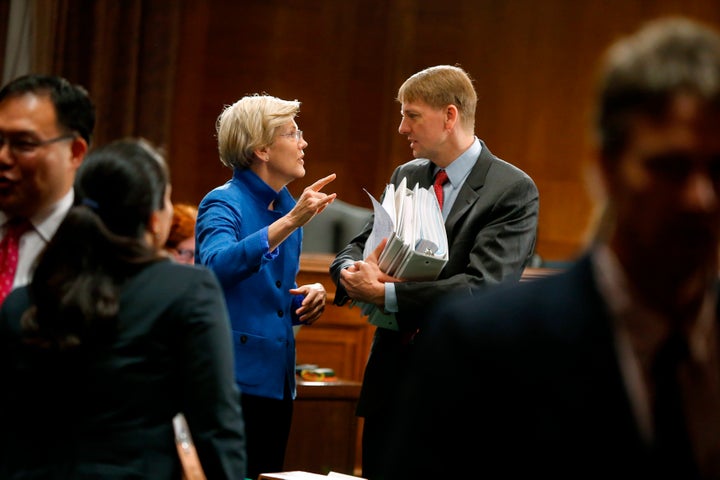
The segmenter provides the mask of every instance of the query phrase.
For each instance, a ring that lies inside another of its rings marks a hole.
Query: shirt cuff
[[[385,311],[390,313],[394,313],[399,311],[396,293],[395,288],[395,284],[392,282],[385,282]]]

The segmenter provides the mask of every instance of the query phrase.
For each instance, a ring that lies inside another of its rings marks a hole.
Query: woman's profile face
[[[268,148],[269,158],[267,165],[267,170],[271,177],[270,185],[285,185],[299,178],[303,178],[305,174],[304,161],[304,150],[308,145],[297,125],[294,121],[291,121],[278,129],[273,142]]]

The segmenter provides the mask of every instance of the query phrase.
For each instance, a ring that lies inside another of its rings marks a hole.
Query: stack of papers
[[[404,177],[396,189],[393,184],[388,184],[385,190],[382,204],[367,192],[373,204],[374,216],[373,229],[365,245],[364,259],[375,250],[384,237],[388,240],[378,260],[378,264],[381,270],[389,275],[404,280],[435,280],[448,260],[448,243],[442,214],[434,191],[430,188],[421,188],[417,183],[411,190],[407,186],[407,181]],[[384,328],[399,330],[394,314],[387,314],[373,305],[361,304],[363,314],[369,316],[370,323]]]

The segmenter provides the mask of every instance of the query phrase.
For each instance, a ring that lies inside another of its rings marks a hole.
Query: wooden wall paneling
[[[96,105],[97,119],[93,144],[97,146],[125,136],[142,136],[159,146],[166,146],[171,125],[176,58],[180,54],[177,41],[181,11],[179,2],[160,3],[140,0],[124,2],[97,2],[89,0],[59,0],[53,4],[58,8],[58,14],[52,60],[52,71],[86,87]]]
[[[230,170],[222,167],[217,155],[214,137],[214,117],[203,112],[203,103],[209,92],[214,90],[214,78],[208,77],[205,63],[208,57],[207,43],[209,27],[210,3],[204,0],[184,0],[181,14],[178,47],[181,53],[178,57],[173,101],[168,158],[173,185],[173,201],[182,202],[199,203],[203,196],[221,179],[230,177]]]
[[[303,103],[298,121],[309,144],[306,150],[306,177],[289,185],[291,192],[298,195],[307,184],[331,172],[337,172],[340,178],[328,187],[329,191],[347,192],[340,195],[346,201],[365,206],[367,201],[361,188],[368,187],[377,174],[374,166],[381,157],[374,128],[370,136],[367,127],[378,124],[380,102],[393,97],[374,87],[383,70],[372,66],[373,60],[383,57],[384,37],[378,33],[377,26],[382,19],[383,2],[343,2],[287,3],[282,9],[272,2],[251,1],[240,4],[221,4],[211,10],[211,26],[208,31],[208,56],[206,73],[213,81],[214,87],[205,100],[206,110],[216,117],[221,105],[233,102],[248,93],[264,92],[284,98],[296,98]],[[238,28],[225,20],[239,16],[267,19],[263,24],[251,30]],[[214,143],[203,151],[216,157]],[[212,183],[217,183],[225,178],[224,174]],[[224,55],[210,55],[218,51],[224,51]]]
[[[360,437],[362,425],[359,418],[354,415],[360,388],[360,383],[340,380],[335,382],[298,382],[298,394],[294,404],[293,418],[284,465],[286,471],[305,471],[324,475],[333,472],[352,475],[360,473]]]
[[[590,154],[588,135],[593,74],[599,55],[611,40],[655,15],[683,13],[719,25],[718,2],[662,0],[650,3],[639,0],[530,2],[525,0],[436,2],[412,0],[330,2],[268,1],[224,2],[174,1],[182,11],[182,35],[177,47],[178,66],[171,112],[166,105],[172,88],[172,52],[168,53],[163,73],[141,73],[136,88],[130,84],[120,95],[110,93],[134,67],[123,59],[139,58],[138,69],[146,70],[173,48],[173,11],[158,21],[161,10],[151,2],[97,2],[69,0],[66,5],[68,23],[58,64],[64,74],[81,83],[92,77],[91,92],[99,104],[98,142],[130,131],[163,143],[168,121],[172,124],[169,148],[176,198],[194,202],[229,177],[229,171],[218,163],[213,124],[223,105],[247,93],[264,90],[279,96],[298,98],[304,103],[300,120],[309,140],[306,182],[295,181],[290,190],[297,194],[304,184],[333,170],[340,176],[332,186],[346,202],[367,206],[363,187],[378,195],[393,168],[410,157],[406,139],[396,133],[400,113],[393,98],[400,83],[414,71],[435,63],[460,63],[475,77],[480,95],[476,130],[495,153],[526,170],[536,180],[542,196],[538,252],[548,260],[570,256],[583,245],[591,210],[581,166]],[[560,186],[567,186],[575,201],[568,202]],[[263,22],[241,22],[245,18],[262,18]],[[114,36],[124,40],[117,45],[110,43]],[[139,18],[135,13],[138,5],[144,6]],[[169,33],[168,41],[162,44],[163,32]],[[152,88],[157,82],[167,89]]]
[[[308,363],[334,369],[339,379],[349,382],[347,387],[329,391],[351,393],[341,398],[319,398],[329,394],[327,389],[317,388],[311,389],[306,385],[299,385],[285,467],[289,469],[307,468],[312,471],[326,473],[331,470],[360,475],[362,450],[361,443],[363,423],[361,418],[355,416],[356,403],[375,328],[361,315],[358,307],[334,306],[335,288],[329,274],[329,266],[335,255],[323,254],[302,254],[297,284],[322,283],[327,292],[326,310],[321,318],[312,325],[301,327],[296,336],[297,364]]]
[[[0,0],[0,53],[1,51],[0,60],[0,72],[4,72],[5,54],[6,44],[7,40],[8,24],[9,13],[10,5],[10,0]]]
[[[97,119],[94,144],[99,146],[121,137],[135,134],[134,126],[138,115],[138,77],[140,73],[138,59],[143,46],[141,42],[142,16],[142,9],[138,2],[115,2],[95,6],[94,19],[94,36],[92,56],[91,82],[88,87],[97,106]],[[117,38],[125,38],[121,43]],[[122,69],[117,68],[121,64]]]
[[[62,72],[77,81],[95,79],[90,87],[99,105],[99,138],[127,130],[127,115],[140,126],[134,133],[148,132],[161,138],[166,127],[155,123],[171,122],[169,147],[176,198],[198,202],[207,191],[227,180],[231,173],[218,162],[213,123],[224,106],[245,94],[262,91],[304,102],[299,122],[308,139],[306,177],[289,185],[295,195],[307,184],[334,170],[339,177],[329,188],[350,204],[369,206],[363,188],[378,196],[394,167],[410,158],[407,140],[396,132],[400,117],[395,95],[402,81],[417,70],[438,63],[462,64],[475,79],[480,98],[475,130],[493,152],[527,171],[539,186],[541,201],[538,253],[548,260],[564,260],[583,247],[593,211],[582,165],[591,160],[590,126],[594,73],[601,53],[612,40],[656,16],[682,13],[720,27],[720,2],[713,0],[554,0],[546,3],[527,0],[459,0],[452,2],[417,0],[314,0],[245,0],[241,2],[186,0],[172,3],[181,24],[178,44],[140,43],[132,36],[144,31],[145,38],[162,38],[160,30],[148,34],[149,21],[172,34],[172,10],[165,21],[153,21],[154,2],[95,2],[88,0],[62,0],[66,6],[68,26],[62,52]],[[171,112],[160,115],[168,92],[151,88],[148,83],[170,84],[166,73],[141,75],[136,94],[107,95],[133,66],[125,64],[137,44],[138,50],[140,68],[145,70],[169,49],[177,48],[177,70]],[[140,4],[147,14],[137,23],[131,13]],[[112,35],[122,39],[119,45],[109,44]]]
[[[322,283],[328,294],[325,311],[322,317],[312,325],[301,327],[296,336],[297,364],[315,364],[321,367],[332,368],[341,379],[361,382],[375,327],[369,324],[358,307],[332,305],[335,295],[335,287],[329,275],[329,266],[335,256],[326,254],[303,254],[301,258],[300,271],[297,280],[297,284]]]
[[[182,17],[183,10],[178,2],[147,2],[142,12],[142,20],[140,29],[141,47],[137,61],[139,71],[138,80],[137,116],[132,129],[133,135],[145,137],[156,145],[168,151],[175,105],[175,91],[178,63],[181,52],[179,48]]]
[[[371,332],[364,321],[363,325],[351,326],[344,323],[341,316],[335,315],[332,308],[328,307],[322,318],[312,326],[302,327],[297,334],[296,340],[298,345],[297,358],[297,364],[314,364],[324,368],[332,368],[339,378],[357,381],[361,381],[371,340]]]
[[[596,209],[589,197],[586,188],[582,183],[570,180],[564,181],[553,179],[544,179],[542,183],[543,187],[540,198],[540,206],[541,212],[550,212],[563,211],[565,216],[561,218],[556,215],[541,215],[537,233],[542,239],[542,246],[537,249],[543,252],[543,258],[550,260],[564,259],[568,260],[578,255],[589,242],[593,232]]]
[[[47,73],[62,75],[72,82],[83,85],[88,91],[97,108],[98,113],[107,108],[103,99],[97,96],[93,83],[93,72],[107,70],[109,74],[114,74],[109,64],[101,65],[95,61],[93,48],[97,33],[96,10],[93,6],[91,0],[57,0],[54,5],[55,21],[54,37],[48,47],[52,51],[42,56],[50,63]],[[101,127],[96,121],[96,130]]]

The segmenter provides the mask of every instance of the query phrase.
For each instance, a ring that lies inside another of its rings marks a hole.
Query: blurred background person
[[[0,401],[0,478],[36,479],[119,478],[179,479],[181,466],[175,444],[172,421],[177,412],[184,412],[202,465],[209,479],[244,479],[245,472],[243,421],[232,371],[232,348],[226,308],[219,284],[210,270],[176,264],[160,251],[169,233],[172,211],[168,174],[162,157],[142,140],[121,140],[91,152],[79,170],[76,185],[79,204],[71,209],[41,257],[32,284],[13,290],[0,311],[0,382],[4,386]]]
[[[173,212],[172,221],[168,238],[165,248],[177,262],[188,264],[194,264],[195,250],[195,225],[197,217],[197,206],[187,203],[175,203],[173,206]]]
[[[247,435],[248,477],[257,478],[260,473],[282,471],[290,429],[296,388],[295,359],[296,355],[293,325],[313,324],[324,311],[326,292],[321,283],[298,286],[295,281],[299,270],[303,226],[335,199],[336,194],[324,194],[321,189],[336,178],[334,173],[306,187],[296,202],[286,187],[289,183],[305,176],[304,150],[308,145],[295,120],[300,108],[300,102],[285,100],[267,95],[249,95],[226,107],[217,120],[218,148],[221,162],[232,170],[232,178],[206,195],[200,203],[197,224],[197,262],[210,267],[217,275],[223,288],[231,319],[235,350],[235,375],[240,388]]]
[[[95,122],[95,108],[84,87],[73,85],[64,78],[44,75],[26,75],[14,79],[0,89],[0,305],[12,288],[29,283],[36,257],[47,244],[74,201],[73,183],[76,173],[90,145]]]
[[[564,272],[513,287],[501,288],[479,297],[455,299],[431,314],[430,335],[420,339],[408,382],[401,397],[386,458],[392,479],[459,477],[523,479],[541,477],[560,479],[720,479],[720,304],[718,300],[718,247],[720,236],[720,33],[702,24],[681,18],[659,19],[614,44],[606,55],[598,84],[596,126],[598,138],[595,154],[600,179],[606,195],[604,217],[593,244]]]

